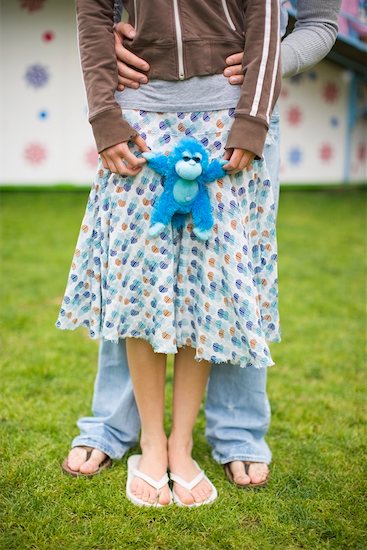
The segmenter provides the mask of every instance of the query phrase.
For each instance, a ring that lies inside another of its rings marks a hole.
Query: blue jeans
[[[265,440],[270,421],[270,407],[266,391],[267,369],[246,368],[213,364],[208,384],[207,396],[205,408],[206,418],[206,436],[212,448],[213,459],[222,464],[235,460],[244,460],[271,463],[271,452]],[[86,445],[100,449],[113,459],[120,459],[128,449],[138,442],[140,423],[127,363],[125,340],[121,339],[118,344],[102,340],[99,349],[98,371],[95,383],[92,411],[94,416],[81,418],[78,422],[80,433],[72,442],[72,446]],[[276,107],[273,114],[265,146],[264,153],[274,191],[274,199],[277,209],[279,193],[279,114]]]

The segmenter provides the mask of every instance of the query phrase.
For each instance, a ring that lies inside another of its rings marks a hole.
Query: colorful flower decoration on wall
[[[336,116],[332,116],[330,119],[330,123],[333,128],[335,128],[339,126],[339,118]]]
[[[28,84],[33,87],[37,89],[42,87],[46,85],[49,79],[49,75],[48,71],[46,67],[40,64],[35,64],[28,67],[25,74],[25,78]]]
[[[330,144],[323,144],[320,150],[320,157],[323,162],[328,162],[332,159],[333,155],[333,149]]]
[[[288,154],[288,158],[291,165],[295,166],[299,165],[302,161],[302,152],[299,148],[295,147],[291,149]]]
[[[44,2],[46,0],[20,0],[20,4],[21,8],[30,12],[32,12],[40,10],[43,8]]]
[[[42,40],[45,42],[49,42],[53,41],[55,36],[53,31],[45,31],[42,35]]]
[[[30,164],[34,165],[38,165],[43,163],[47,156],[46,149],[41,145],[37,143],[31,143],[24,149],[24,157],[26,161]]]
[[[338,99],[339,95],[339,90],[336,84],[331,82],[329,82],[324,86],[323,91],[323,96],[326,102],[331,103],[333,103]]]
[[[42,110],[38,112],[38,118],[41,120],[45,120],[47,119],[49,115],[48,111],[44,110]]]
[[[287,118],[288,122],[291,126],[295,126],[299,125],[302,121],[302,113],[299,107],[295,106],[289,109],[287,113]]]

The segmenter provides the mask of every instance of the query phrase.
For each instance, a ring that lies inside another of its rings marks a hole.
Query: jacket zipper
[[[134,26],[136,32],[137,30],[137,0],[134,0]]]
[[[182,36],[182,32],[179,13],[178,6],[178,0],[173,0],[174,15],[176,34],[177,45],[178,55],[178,65],[179,79],[182,80],[185,78],[184,68],[183,61],[183,49]]]
[[[227,0],[222,0],[222,4],[225,15],[228,23],[231,29],[235,32],[236,28],[230,15],[227,4]]]

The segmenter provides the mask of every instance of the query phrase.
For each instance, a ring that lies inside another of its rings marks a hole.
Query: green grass
[[[75,421],[80,415],[89,414],[97,359],[97,343],[89,339],[84,331],[60,332],[54,326],[88,192],[6,192],[2,193],[1,366],[0,436],[1,440],[0,515],[1,549],[185,549],[219,549],[366,548],[366,513],[363,501],[366,491],[366,442],[363,428],[365,400],[365,293],[364,286],[366,251],[365,193],[361,190],[321,190],[282,192],[278,226],[280,301],[283,342],[271,348],[277,365],[269,371],[269,392],[274,414],[268,440],[274,454],[271,482],[267,489],[255,493],[229,485],[220,466],[212,460],[204,435],[204,416],[202,410],[195,431],[195,456],[218,488],[219,498],[212,506],[191,510],[175,508],[160,510],[136,508],[125,499],[126,457],[100,476],[92,479],[72,479],[62,474],[59,465],[76,433]],[[167,428],[169,423],[170,368],[167,405]]]

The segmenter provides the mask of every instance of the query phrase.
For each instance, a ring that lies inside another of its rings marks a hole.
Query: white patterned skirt
[[[100,161],[96,178],[91,190],[71,266],[64,297],[56,325],[60,329],[74,329],[80,326],[88,327],[90,338],[101,338],[116,342],[121,338],[132,337],[145,339],[158,353],[177,353],[178,347],[189,346],[196,349],[195,359],[244,366],[266,367],[273,364],[268,346],[269,342],[280,341],[278,306],[275,213],[272,186],[263,161],[255,161],[250,170],[216,180],[207,186],[213,212],[214,225],[211,237],[205,242],[198,240],[192,231],[192,218],[188,216],[184,228],[178,229],[169,224],[156,239],[147,237],[153,203],[163,190],[164,180],[147,165],[136,177],[122,177],[104,170]],[[211,159],[222,158],[229,130],[233,121],[233,109],[216,111],[188,113],[155,113],[136,110],[124,111],[124,118],[137,129],[153,152],[170,152],[181,137],[192,136],[205,146]],[[131,151],[139,153],[135,145]]]

